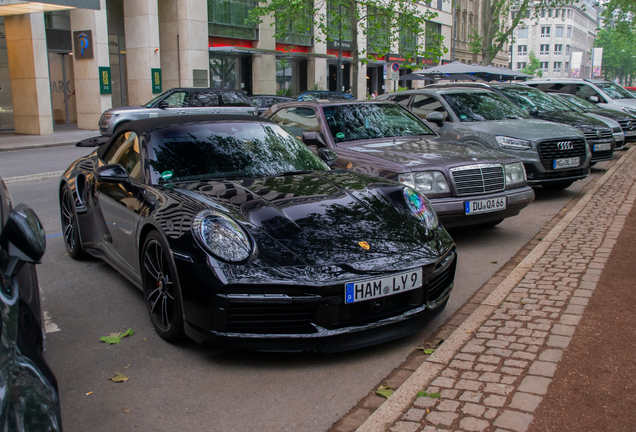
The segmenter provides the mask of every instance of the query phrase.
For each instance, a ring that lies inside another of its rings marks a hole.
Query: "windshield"
[[[613,99],[631,99],[635,96],[623,88],[614,83],[608,82],[604,82],[600,83],[593,83],[598,87],[602,89],[607,95]]]
[[[330,92],[312,92],[308,93],[304,93],[298,98],[303,100],[301,101],[310,101],[322,99],[333,100],[355,100],[354,96],[346,93]]]
[[[575,106],[579,108],[584,111],[589,110],[598,110],[599,108],[594,104],[584,99],[574,95],[566,94],[562,94],[564,95],[558,94],[558,98],[569,106]]]
[[[569,108],[555,98],[539,90],[528,87],[498,87],[499,90],[514,103],[518,106],[531,113],[552,112],[556,111],[569,110]]]
[[[143,107],[150,108],[161,99],[167,95],[169,91],[170,90],[168,90],[156,96],[151,100],[145,104],[142,105]]]
[[[391,103],[377,104],[365,104],[353,104],[326,106],[323,110],[330,132],[335,142],[340,143],[359,140],[424,135],[437,135],[408,111],[396,104]]]
[[[154,131],[150,134],[151,146],[149,157],[150,161],[152,182],[157,184],[204,179],[227,178],[253,178],[273,176],[285,173],[312,170],[326,171],[330,169],[301,142],[277,125],[267,123],[247,122],[230,122],[189,125]]]
[[[508,101],[504,97],[492,92],[468,92],[464,93],[450,93],[442,95],[460,120],[462,122],[468,122],[489,121],[511,119],[526,119],[530,117],[527,114]]]

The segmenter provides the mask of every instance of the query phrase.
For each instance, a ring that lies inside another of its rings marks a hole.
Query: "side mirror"
[[[130,181],[128,174],[123,166],[116,164],[111,164],[98,167],[94,169],[94,173],[96,177],[99,182],[125,183],[129,183]]]
[[[315,146],[319,148],[326,148],[327,146],[324,140],[322,133],[318,132],[302,132],[302,140],[306,145],[311,146]]]
[[[433,123],[439,127],[441,128],[443,126],[444,120],[444,116],[442,113],[438,112],[430,112],[425,118],[426,121]]]
[[[598,96],[594,95],[593,96],[589,96],[588,99],[590,102],[595,103],[595,104],[600,102],[600,100]]]
[[[334,151],[329,149],[323,148],[322,148],[318,150],[318,155],[327,165],[331,167],[338,159],[339,158],[338,154]]]
[[[24,204],[18,204],[11,212],[0,237],[0,246],[8,253],[10,260],[4,274],[10,277],[18,274],[21,268],[24,263],[40,263],[41,259],[44,254],[46,246],[46,238],[44,229],[41,222],[35,212],[28,206]]]
[[[158,108],[162,109],[169,108],[169,104],[166,100],[162,100],[155,106]]]
[[[76,143],[76,147],[97,147],[102,145],[109,141],[111,137],[109,136],[100,136],[98,137],[94,137],[85,139],[80,141]]]

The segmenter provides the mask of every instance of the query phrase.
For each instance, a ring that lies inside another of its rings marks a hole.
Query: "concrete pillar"
[[[315,88],[319,90],[328,90],[327,83],[328,73],[327,58],[309,57],[308,62],[308,78],[307,87],[309,91]],[[314,43],[313,52],[317,54],[327,54],[327,46],[325,41],[319,42],[314,39]],[[320,14],[326,14],[326,2],[323,2],[321,6]],[[314,29],[314,35],[321,34],[319,27],[315,24]]]
[[[147,102],[155,96],[152,92],[152,83],[151,68],[161,68],[158,11],[157,0],[124,0],[124,25],[126,37],[126,51],[129,105],[133,106],[142,104]]]
[[[358,80],[357,87],[357,94],[359,100],[365,100],[367,93],[367,66],[365,63],[359,62]],[[359,53],[367,44],[367,39],[365,34],[359,28],[357,39],[358,49]],[[360,15],[364,17],[364,10],[360,10]],[[355,84],[352,76],[352,89]],[[352,67],[353,70],[353,64]]]
[[[252,57],[252,76],[253,94],[276,94],[276,56],[273,54],[254,54]],[[263,21],[259,26],[259,40],[255,44],[255,48],[276,50],[276,41],[274,36],[275,27],[269,25],[275,21],[272,16],[263,17]]]
[[[106,0],[100,0],[100,10],[76,9],[70,11],[71,31],[90,30],[92,34],[93,46],[93,59],[83,59],[73,56],[74,85],[75,83],[77,116],[79,129],[85,129],[94,130],[98,129],[98,122],[103,111],[112,107],[112,98],[110,94],[100,95],[100,82],[99,67],[110,67],[109,55],[106,4]]]
[[[43,13],[5,16],[5,27],[14,116],[15,132],[21,134],[47,135],[53,133],[53,125],[48,66],[48,58]]]
[[[161,51],[161,64],[163,85],[164,89],[179,87],[193,87],[193,69],[205,70],[209,82],[208,20],[207,2],[199,0],[161,0],[158,4],[158,14]],[[209,87],[209,83],[204,86]]]

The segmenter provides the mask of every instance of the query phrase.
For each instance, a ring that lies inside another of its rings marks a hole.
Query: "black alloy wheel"
[[[73,259],[79,260],[86,257],[86,253],[82,247],[79,232],[77,221],[77,216],[73,196],[69,185],[64,185],[60,201],[62,233],[68,253]]]
[[[153,231],[148,236],[144,244],[142,259],[142,272],[144,297],[152,323],[160,337],[169,342],[176,342],[184,338],[184,325],[180,294],[175,266],[172,261],[168,247],[157,232]]]

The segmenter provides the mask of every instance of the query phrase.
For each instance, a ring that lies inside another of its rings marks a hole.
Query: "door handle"
[[[186,113],[185,109],[184,111],[178,111],[178,114],[186,114]]]

